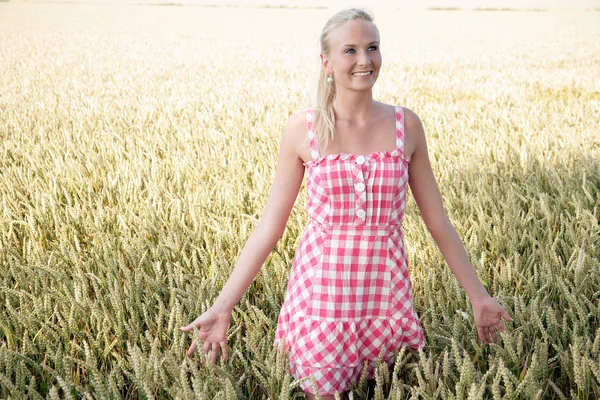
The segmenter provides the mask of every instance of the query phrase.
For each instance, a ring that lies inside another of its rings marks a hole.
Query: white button
[[[364,164],[365,160],[365,157],[361,155],[356,158],[356,163],[359,164]]]
[[[355,187],[358,192],[361,192],[365,190],[365,186],[362,182],[358,182],[360,183],[357,183]]]
[[[366,213],[363,209],[358,209],[356,212],[356,216],[361,219],[365,217]]]

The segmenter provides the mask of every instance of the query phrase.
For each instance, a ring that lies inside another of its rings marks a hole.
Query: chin
[[[368,90],[373,88],[375,84],[375,81],[370,82],[366,83],[365,83],[361,85],[355,85],[356,89],[359,90]]]

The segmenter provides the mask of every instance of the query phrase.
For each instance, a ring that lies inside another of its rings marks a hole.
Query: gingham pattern
[[[358,382],[363,369],[363,364],[352,367],[348,367],[316,368],[309,365],[297,364],[291,361],[290,366],[291,375],[295,376],[308,377],[310,378],[299,385],[302,389],[311,393],[313,392],[310,375],[312,374],[314,378],[318,388],[319,395],[326,396],[333,396],[336,391],[340,394]],[[365,359],[368,364],[366,380],[374,378],[374,372],[376,364],[376,359],[371,360]],[[394,362],[391,356],[390,359],[382,361],[388,364],[388,369],[393,370]]]
[[[314,110],[307,110],[308,132],[313,160],[306,162],[308,201],[306,208],[309,220],[296,253],[284,301],[278,320],[274,344],[278,347],[284,340],[290,353],[290,371],[297,379],[313,374],[320,395],[333,395],[335,391],[342,392],[358,379],[365,360],[370,363],[368,380],[373,376],[373,364],[384,347],[384,361],[389,362],[395,349],[405,345],[416,349],[424,347],[424,333],[412,304],[412,290],[403,240],[401,225],[405,207],[409,157],[404,157],[404,108],[396,107],[396,146],[394,150],[361,155],[342,153],[321,156],[313,123]],[[301,384],[302,389],[313,393],[310,379]]]

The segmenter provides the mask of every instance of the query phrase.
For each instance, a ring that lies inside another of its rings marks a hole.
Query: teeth
[[[362,72],[358,73],[353,73],[354,76],[366,76],[370,75],[370,72]]]

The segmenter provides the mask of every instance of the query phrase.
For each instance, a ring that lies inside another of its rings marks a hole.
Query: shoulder
[[[405,130],[408,130],[412,132],[418,131],[422,131],[423,129],[421,120],[417,114],[413,111],[406,107],[402,107],[404,111],[404,120]]]
[[[412,140],[418,143],[424,139],[425,135],[423,126],[420,117],[413,111],[406,107],[402,107],[404,111],[404,119],[405,135],[410,136]]]
[[[409,155],[413,155],[421,149],[426,149],[426,141],[423,126],[421,120],[417,114],[408,108],[402,107],[404,114],[405,148],[405,153]]]
[[[307,122],[307,115],[311,109],[306,109],[297,112],[291,115],[288,120],[286,125],[286,129],[289,128],[293,130],[295,129],[299,129],[302,127],[306,128]]]
[[[308,109],[297,112],[290,116],[286,124],[283,135],[285,140],[299,141],[301,137],[305,137],[308,130],[307,121],[308,123],[307,115],[310,109]]]
[[[310,151],[306,152],[305,148],[308,141],[308,127],[307,112],[310,110],[304,110],[297,112],[290,116],[285,126],[281,142],[282,149],[287,149],[288,155],[295,154],[304,161],[308,158]]]

